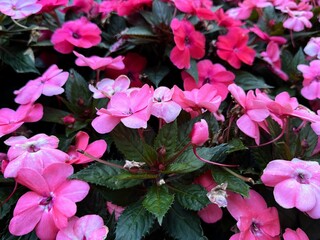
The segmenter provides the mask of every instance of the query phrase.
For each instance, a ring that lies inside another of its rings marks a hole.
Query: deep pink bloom
[[[257,25],[255,25],[249,29],[252,32],[256,34],[260,38],[265,41],[268,42],[272,41],[278,44],[278,45],[282,45],[286,43],[287,41],[287,39],[283,37],[279,36],[270,36],[265,32],[260,29]]]
[[[77,210],[76,202],[82,201],[88,193],[89,189],[89,185],[85,182],[77,180],[70,180],[66,179],[73,173],[73,166],[63,163],[54,163],[44,169],[42,174],[30,168],[22,168],[19,172],[16,179],[19,183],[32,190],[21,196],[17,203],[13,213],[13,217],[10,222],[9,226],[9,230],[11,234],[19,236],[24,235],[35,229],[37,236],[41,239],[54,239],[59,229],[65,228],[68,224],[68,218],[74,216]]]
[[[230,213],[237,221],[237,226],[240,232],[232,236],[229,240],[253,240],[257,239],[276,240],[280,240],[279,233],[280,235],[280,225],[277,210],[275,207],[268,208],[267,205],[262,196],[253,190],[249,190],[249,198],[244,198],[239,194],[234,193],[230,193],[228,199],[228,204],[227,208]]]
[[[95,160],[85,156],[77,151],[77,149],[78,149],[82,150],[91,155],[97,158],[98,158],[102,157],[105,152],[107,148],[107,143],[103,140],[97,140],[89,144],[89,136],[86,132],[80,131],[76,134],[75,141],[75,145],[70,146],[67,153],[68,153],[70,157],[66,162],[70,164],[81,164],[91,162]]]
[[[92,125],[95,130],[100,133],[107,133],[111,132],[116,125],[121,122],[127,127],[136,129],[139,128],[147,128],[147,122],[150,118],[151,112],[153,93],[153,89],[146,84],[140,89],[130,89],[125,92],[119,92],[112,96],[108,104],[107,109],[101,108],[97,113],[99,116],[92,121]]]
[[[128,1],[124,0],[106,0],[101,3],[100,6],[99,12],[101,12],[105,15],[110,13],[114,11],[115,12],[120,16],[126,16],[132,14],[140,9],[142,6],[147,5],[151,5],[152,1],[150,0],[132,0]]]
[[[1,0],[0,5],[0,12],[1,12],[5,15],[7,15],[14,19],[20,19],[25,18],[40,11],[42,7],[43,6],[37,2],[39,1],[35,0]]]
[[[42,118],[43,114],[43,108],[41,104],[28,104],[26,105],[20,105],[16,111],[13,110],[8,108],[4,108],[0,109],[0,137],[13,132],[19,128],[24,122],[36,122],[40,120]]]
[[[214,86],[217,91],[217,95],[221,96],[222,100],[226,99],[228,92],[228,87],[234,80],[235,76],[232,72],[228,71],[220,64],[214,64],[209,60],[202,60],[197,63],[197,67],[199,78],[197,82],[195,80],[191,75],[186,72],[182,72],[182,76],[184,83],[184,90],[190,91],[195,88],[201,88],[204,84],[208,83]]]
[[[213,85],[207,83],[207,84],[203,85],[200,89],[194,89],[190,91],[183,91],[175,85],[174,88],[173,100],[177,103],[186,111],[190,113],[193,117],[198,115],[202,113],[202,111],[208,110],[213,113],[217,112],[221,103],[221,96],[217,95],[217,91]]]
[[[191,133],[190,132],[191,142],[192,144],[198,146],[202,146],[209,138],[209,131],[207,122],[203,119],[201,119],[200,122],[196,122],[193,126]]]
[[[124,66],[123,59],[125,57],[119,56],[115,57],[117,58],[107,57],[100,57],[96,56],[86,57],[81,54],[80,54],[75,51],[72,52],[78,57],[75,62],[77,66],[87,66],[94,70],[101,70],[112,69],[119,70],[124,69],[125,65]]]
[[[297,68],[303,73],[304,80],[303,81],[303,88],[301,89],[301,93],[305,98],[309,100],[313,100],[319,98],[320,98],[320,80],[319,82],[320,76],[320,60],[314,60],[310,62],[310,66],[302,64],[299,64]]]
[[[125,209],[125,207],[120,206],[116,205],[111,202],[108,201],[106,204],[107,210],[109,213],[109,214],[113,214],[114,212],[115,219],[118,220],[120,216]]]
[[[214,13],[214,19],[217,23],[220,26],[228,28],[235,27],[240,27],[242,26],[242,22],[233,18],[224,12],[223,8],[218,8]]]
[[[220,35],[216,44],[217,48],[217,53],[220,58],[227,61],[230,65],[237,69],[241,67],[242,62],[249,65],[252,65],[255,57],[255,50],[247,46],[248,41],[249,37],[248,36],[247,31],[241,28],[229,28],[228,34],[224,35]]]
[[[212,4],[213,6],[212,1],[208,0],[175,0],[174,3],[176,7],[176,8],[185,13],[196,15],[198,18],[206,20],[213,20],[214,18],[214,14],[212,10],[211,11]]]
[[[101,31],[97,25],[90,22],[86,17],[82,17],[76,20],[70,21],[64,23],[61,28],[57,29],[53,34],[51,38],[51,42],[53,43],[55,50],[61,53],[66,54],[71,53],[75,47],[86,48],[90,48],[97,45],[101,42]]]
[[[180,105],[173,101],[172,98],[174,90],[166,87],[160,87],[154,90],[153,100],[151,112],[152,115],[162,119],[167,123],[173,122],[177,117],[180,113],[181,109]]]
[[[295,158],[290,161],[282,160],[274,160],[270,162],[264,170],[260,180],[267,186],[275,187],[274,190],[274,197],[278,204],[284,208],[291,208],[295,207],[301,211],[307,213],[312,218],[320,218],[320,167],[318,162],[312,161],[306,161]]]
[[[229,9],[227,12],[228,15],[231,16],[236,19],[240,20],[244,20],[249,18],[252,12],[255,8],[264,8],[269,6],[273,6],[271,2],[268,0],[244,0],[244,1],[239,3],[239,7]]]
[[[180,69],[184,68],[189,69],[190,67],[190,58],[198,59],[202,58],[205,53],[205,39],[204,35],[200,32],[196,31],[193,25],[189,21],[185,20],[181,20],[181,21],[175,18],[171,21],[171,25],[170,25],[174,35],[174,39],[176,46],[172,50],[170,54],[170,59],[174,65]]]
[[[64,8],[62,11],[65,13],[69,11],[71,11],[75,13],[86,13],[87,16],[91,19],[99,14],[99,5],[96,1],[92,0],[74,0],[72,4]]]
[[[42,5],[41,13],[42,12],[49,12],[60,6],[65,6],[68,2],[68,0],[38,0],[38,3]]]
[[[16,94],[15,102],[21,104],[26,104],[35,102],[41,95],[49,96],[58,95],[64,92],[64,90],[62,87],[66,82],[68,78],[69,74],[68,72],[63,72],[63,70],[58,68],[57,65],[53,65],[45,71],[41,77],[33,80],[28,81],[25,86],[18,90],[14,91],[15,96]]]
[[[284,72],[281,70],[281,66],[280,51],[278,44],[272,41],[271,40],[268,44],[265,52],[261,52],[261,57],[262,55],[263,60],[270,64],[271,70],[282,79],[286,81],[288,80],[288,75]]]
[[[112,79],[115,79],[121,75],[126,75],[130,80],[131,81],[130,86],[133,87],[139,87],[143,86],[143,84],[140,79],[140,75],[145,68],[147,64],[147,62],[146,58],[136,53],[129,52],[129,53],[124,56],[124,60],[123,61],[126,67],[122,70],[115,70],[111,69],[107,71],[106,76]]]
[[[231,84],[228,88],[230,92],[238,103],[243,109],[243,115],[236,121],[237,125],[242,132],[251,137],[255,139],[256,144],[259,145],[260,143],[260,135],[259,126],[267,131],[265,126],[264,121],[270,114],[268,109],[264,100],[257,97],[251,89],[246,95],[242,88],[235,84]]]
[[[9,163],[4,173],[4,177],[15,177],[21,168],[27,167],[32,169],[41,173],[44,168],[54,163],[60,162],[64,162],[68,159],[68,155],[57,148],[58,147],[59,139],[54,136],[49,136],[45,134],[38,134],[28,139],[23,136],[11,137],[4,142],[6,145],[10,146],[8,153],[8,157]]]
[[[204,208],[199,211],[198,210],[198,215],[204,222],[209,223],[214,223],[221,219],[223,213],[221,209],[217,204],[213,203],[211,203]],[[209,192],[215,187],[217,186],[217,183],[214,181],[210,171],[208,171],[203,174],[195,179],[195,183],[200,185],[206,189]]]
[[[95,88],[93,85],[89,84],[89,88],[94,94],[93,93],[93,98],[99,99],[100,98],[111,98],[115,93],[120,92],[124,92],[129,88],[130,84],[130,80],[127,76],[123,75],[121,75],[114,80],[107,78],[103,79],[97,83]]]
[[[316,56],[319,60],[320,58],[320,37],[312,37],[307,44],[304,49],[304,52],[309,56],[314,57]]]
[[[283,235],[283,239],[286,240],[309,240],[308,236],[306,234],[302,229],[298,228],[297,227],[296,231],[292,230],[292,229],[287,228],[286,227],[285,232]]]
[[[100,216],[91,214],[93,215],[86,215],[80,218],[79,218],[75,216],[70,219],[68,223],[68,226],[64,228],[59,231],[56,237],[56,240],[74,240],[79,239],[79,240],[83,239],[94,240],[101,240],[105,239],[109,231],[108,227],[104,225],[104,221],[103,220]]]

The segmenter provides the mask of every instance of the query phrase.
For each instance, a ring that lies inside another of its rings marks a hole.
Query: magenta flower
[[[72,240],[81,239],[100,240],[105,239],[109,231],[108,227],[104,225],[104,221],[103,220],[100,216],[91,214],[93,215],[86,215],[80,218],[79,218],[75,216],[70,219],[66,228],[61,229],[58,233],[56,237],[56,240]]]
[[[261,127],[267,131],[264,121],[270,114],[269,110],[267,109],[266,102],[262,99],[257,97],[251,89],[246,95],[242,88],[235,84],[231,84],[228,88],[230,92],[238,103],[243,109],[243,115],[238,119],[236,123],[240,130],[244,133],[250,137],[254,138],[257,145],[261,144],[260,143],[260,134],[259,127]]]
[[[49,12],[60,6],[65,6],[68,2],[68,0],[38,0],[38,3],[42,5],[41,13],[42,12]]]
[[[285,232],[283,235],[283,239],[286,240],[309,240],[308,236],[306,234],[302,229],[298,228],[297,227],[296,231],[292,230],[292,229],[287,228],[286,227]]]
[[[268,164],[261,177],[262,182],[267,186],[275,187],[274,190],[274,195],[275,199],[279,205],[287,209],[295,207],[301,211],[307,213],[312,218],[320,218],[320,174],[319,176],[320,168],[319,163],[314,161],[305,161],[295,158],[290,161],[282,160],[273,160]]]
[[[80,131],[76,134],[76,136],[75,145],[70,146],[67,153],[69,154],[69,158],[66,162],[70,164],[81,164],[91,162],[95,160],[85,156],[77,151],[77,149],[78,149],[82,150],[91,155],[97,158],[98,158],[102,157],[105,152],[107,148],[107,143],[103,140],[97,140],[89,144],[89,136],[86,132]]]
[[[20,19],[25,18],[40,11],[43,5],[39,4],[37,0],[1,0],[0,5],[0,12],[1,12],[5,15],[7,15],[14,19]]]
[[[153,101],[151,112],[152,115],[162,119],[167,123],[173,122],[177,117],[180,113],[181,109],[180,105],[175,102],[172,100],[173,90],[166,87],[160,87],[154,90]]]
[[[149,5],[153,2],[150,0],[129,0],[131,1],[123,0],[107,0],[101,2],[99,12],[101,12],[105,15],[109,13],[114,11],[120,16],[126,16],[131,14],[137,11],[145,5]]]
[[[51,42],[53,43],[55,50],[61,53],[66,54],[71,53],[75,47],[86,48],[90,48],[97,45],[101,42],[101,36],[100,38],[101,31],[97,25],[90,22],[86,17],[82,17],[76,20],[70,21],[64,23],[61,28],[57,29],[53,34],[51,38]]]
[[[204,35],[200,32],[196,31],[193,25],[189,21],[185,20],[181,20],[181,21],[175,18],[171,21],[171,25],[170,25],[174,35],[174,41],[176,45],[172,50],[170,54],[170,59],[175,66],[180,69],[184,68],[189,69],[190,67],[190,58],[198,59],[202,58],[205,53],[205,39]]]
[[[43,114],[43,108],[41,104],[29,104],[25,105],[20,105],[16,111],[8,108],[4,108],[0,109],[0,137],[13,132],[19,128],[24,122],[36,122],[40,120],[42,118]]]
[[[18,90],[14,91],[15,96],[16,94],[15,102],[21,104],[26,104],[35,102],[41,95],[49,96],[58,95],[64,92],[64,90],[62,87],[66,82],[68,78],[69,74],[68,72],[63,72],[63,70],[58,68],[57,65],[53,65],[45,71],[41,77],[34,80],[30,80],[25,86]]]
[[[103,79],[97,83],[95,88],[93,85],[89,84],[89,87],[90,91],[94,93],[92,97],[97,99],[102,98],[111,98],[115,93],[120,92],[124,92],[129,88],[130,84],[130,80],[127,76],[123,75],[121,75],[114,80],[107,78]]]
[[[304,49],[304,52],[309,56],[314,57],[316,56],[319,60],[320,58],[320,37],[312,37],[307,44]]]
[[[175,0],[174,3],[176,7],[176,8],[185,13],[196,15],[198,18],[206,20],[213,20],[214,18],[214,14],[212,10],[211,9],[212,5],[212,1],[208,0]]]
[[[76,60],[76,65],[81,66],[87,66],[94,70],[101,70],[112,69],[119,70],[124,69],[125,66],[123,62],[124,57],[120,56],[116,57],[117,58],[108,57],[104,57],[104,58],[96,56],[86,57],[81,54],[80,54],[75,51],[72,52],[78,57]]]
[[[207,122],[203,119],[201,119],[200,122],[196,122],[193,126],[191,133],[190,132],[191,142],[192,144],[198,146],[202,146],[209,138],[209,130]]]
[[[232,236],[229,240],[242,240],[247,239],[253,240],[257,239],[276,240],[280,240],[279,233],[280,235],[280,225],[277,210],[275,207],[268,208],[267,205],[262,196],[253,190],[249,190],[249,198],[244,198],[240,195],[235,193],[230,193],[228,200],[228,204],[227,208],[230,213],[237,221],[237,226],[240,232]]]
[[[241,67],[242,62],[249,65],[252,65],[255,57],[255,50],[247,46],[248,40],[249,39],[247,31],[241,28],[235,27],[237,28],[229,28],[228,34],[219,36],[216,44],[217,48],[217,53],[220,58],[226,61],[233,67],[237,69]]]
[[[4,142],[6,145],[10,146],[8,153],[8,157],[9,163],[5,170],[4,175],[6,178],[11,177],[15,177],[21,168],[27,167],[32,169],[41,173],[44,168],[54,163],[60,162],[64,162],[68,159],[68,155],[57,148],[58,147],[59,139],[54,136],[48,136],[45,134],[38,134],[28,139],[23,136],[11,137]]]
[[[95,118],[92,122],[92,126],[97,132],[102,134],[111,132],[116,125],[121,122],[127,127],[136,129],[139,128],[147,128],[147,122],[150,118],[151,112],[153,93],[153,89],[146,84],[140,89],[130,89],[126,92],[119,92],[112,96],[108,104],[107,109],[101,108],[97,113],[99,116]]]
[[[298,70],[302,72],[304,77],[303,84],[303,88],[301,89],[301,93],[305,98],[309,100],[313,100],[319,98],[320,98],[320,81],[319,83],[320,75],[320,60],[314,60],[310,62],[310,66],[302,64],[297,65]]]
[[[197,69],[199,74],[199,78],[197,83],[191,75],[186,72],[182,72],[182,76],[184,83],[184,90],[190,91],[195,88],[201,88],[204,84],[208,83],[214,86],[217,91],[217,95],[221,96],[222,100],[224,100],[229,92],[228,87],[234,80],[235,76],[232,72],[228,71],[220,64],[214,64],[209,60],[202,60],[197,63]]]
[[[89,185],[85,182],[77,180],[70,180],[66,179],[74,172],[72,166],[64,163],[55,163],[47,167],[43,170],[42,174],[30,168],[22,168],[19,172],[16,179],[19,183],[27,187],[32,190],[21,196],[17,203],[13,213],[13,217],[10,222],[9,227],[10,233],[17,236],[25,235],[35,229],[37,236],[41,239],[54,239],[59,230],[68,226],[68,218],[74,216],[77,210],[76,202],[82,201],[88,193],[89,189]]]

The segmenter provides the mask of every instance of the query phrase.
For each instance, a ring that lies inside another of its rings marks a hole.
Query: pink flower
[[[283,239],[286,240],[309,240],[308,236],[306,234],[302,229],[298,228],[297,227],[296,231],[292,230],[292,229],[287,228],[286,227],[285,232],[283,235]]]
[[[193,117],[201,114],[203,110],[208,110],[213,113],[217,112],[221,103],[221,96],[218,96],[215,87],[208,83],[204,85],[199,89],[193,89],[190,91],[183,91],[176,86],[174,86],[174,93],[172,99],[182,107],[186,111],[190,113]]]
[[[240,27],[242,26],[242,22],[233,18],[224,12],[223,8],[218,8],[214,13],[214,19],[217,23],[220,26],[228,28],[235,27]]]
[[[266,8],[264,7],[272,6],[272,3],[268,0],[244,0],[244,1],[239,3],[239,7],[235,8],[232,8],[227,11],[228,15],[231,16],[236,19],[243,20],[248,19],[255,8]]]
[[[3,175],[4,173],[4,172],[9,162],[7,156],[7,154],[3,153],[0,152],[0,170],[2,173]]]
[[[191,142],[192,144],[198,146],[202,146],[209,138],[209,131],[207,122],[203,119],[201,119],[200,122],[196,122],[193,126],[191,133],[190,132]]]
[[[1,0],[0,5],[0,12],[1,12],[5,15],[7,15],[14,19],[20,19],[25,18],[40,11],[42,7],[42,5],[37,3],[37,0]]]
[[[181,20],[181,21],[175,18],[171,21],[171,25],[170,25],[174,35],[174,39],[176,46],[172,50],[170,54],[170,59],[174,65],[180,69],[184,68],[189,69],[190,67],[190,58],[198,59],[202,58],[205,53],[205,38],[202,33],[195,30],[193,25],[189,21],[185,20]]]
[[[58,68],[57,65],[53,65],[44,72],[42,76],[34,80],[30,80],[25,86],[18,90],[14,91],[15,96],[16,94],[15,102],[21,104],[26,104],[35,102],[41,95],[49,96],[58,95],[64,92],[64,90],[62,87],[66,82],[68,78],[69,74],[68,72],[63,72],[63,70]]]
[[[61,28],[57,29],[53,34],[50,41],[54,44],[54,49],[61,53],[66,54],[71,53],[75,47],[86,48],[90,48],[93,46],[98,45],[101,41],[101,36],[100,38],[101,31],[97,25],[88,21],[88,19],[84,17],[80,17],[82,18],[76,20],[70,21],[64,23]]]
[[[319,83],[320,75],[320,60],[314,60],[310,62],[310,66],[302,64],[297,65],[298,70],[302,72],[304,77],[303,84],[303,88],[301,89],[301,93],[305,98],[309,100],[313,100],[319,98],[320,98],[320,81]]]
[[[68,226],[64,228],[59,231],[56,237],[56,240],[70,240],[81,239],[100,240],[105,239],[109,231],[108,227],[104,225],[104,221],[103,220],[100,216],[91,214],[93,215],[86,215],[80,218],[79,218],[75,216],[70,219],[68,223]]]
[[[42,12],[49,12],[60,6],[65,6],[68,2],[68,0],[38,0],[38,3],[42,5],[41,13]]]
[[[279,36],[270,36],[265,32],[260,29],[257,25],[255,25],[249,29],[250,31],[254,33],[258,36],[263,40],[267,42],[274,41],[272,42],[279,44],[277,45],[282,45],[286,43],[287,42],[286,38]]]
[[[115,58],[110,57],[106,57],[102,58],[97,56],[86,57],[80,54],[75,51],[72,52],[78,57],[76,60],[76,65],[81,66],[87,66],[94,70],[99,70],[114,69],[119,70],[124,69],[125,66],[123,62],[123,57],[119,56]]]
[[[115,11],[119,16],[126,16],[132,14],[137,11],[144,5],[151,5],[152,1],[150,0],[132,0],[128,1],[124,0],[106,0],[106,1],[101,2],[99,12],[101,12],[105,15],[110,13],[111,12]]]
[[[66,13],[69,11],[71,11],[75,13],[87,13],[85,14],[91,18],[96,17],[99,13],[99,4],[93,0],[74,0],[72,5],[70,5],[66,7],[62,10],[65,14]]]
[[[140,79],[140,75],[146,66],[147,62],[146,58],[136,53],[128,52],[130,53],[126,54],[123,61],[125,65],[125,68],[121,70],[115,70],[111,69],[107,71],[106,76],[112,79],[115,79],[121,75],[126,75],[130,80],[131,81],[130,86],[133,87],[139,87],[143,86],[143,84]]]
[[[276,74],[282,79],[286,81],[288,80],[288,75],[284,72],[281,70],[281,66],[280,51],[278,44],[272,41],[270,41],[267,46],[267,48],[265,52],[261,52],[261,57],[262,55],[263,60],[270,64],[271,68],[272,71]]]
[[[255,57],[255,51],[251,48],[247,46],[248,41],[249,37],[248,36],[247,31],[241,28],[229,28],[228,34],[224,35],[220,35],[216,44],[217,48],[217,53],[220,58],[227,61],[230,65],[237,69],[241,67],[242,62],[249,65],[252,65]]]
[[[27,167],[32,169],[35,171],[42,172],[43,169],[53,163],[64,162],[68,159],[68,155],[57,148],[58,147],[59,139],[54,136],[48,136],[45,134],[38,134],[28,139],[23,136],[11,137],[4,142],[6,145],[10,146],[8,153],[8,157],[9,163],[4,173],[5,178],[11,177],[15,177],[21,168]]]
[[[40,120],[42,118],[43,114],[43,108],[41,104],[29,104],[25,105],[20,105],[16,111],[8,108],[4,108],[0,109],[0,137],[13,132],[19,128],[24,122],[36,122]]]
[[[21,196],[17,203],[13,213],[13,217],[10,222],[9,227],[10,233],[17,236],[25,235],[35,229],[37,236],[41,239],[54,239],[59,230],[68,226],[68,218],[74,216],[77,210],[76,202],[82,201],[88,193],[89,189],[89,185],[85,182],[77,180],[70,180],[66,179],[74,172],[72,166],[64,163],[55,163],[47,167],[43,170],[42,174],[30,168],[22,168],[19,172],[16,179],[19,183],[27,187],[32,190]]]
[[[204,208],[199,211],[198,210],[198,215],[204,222],[209,223],[214,223],[218,221],[222,218],[222,214],[223,214],[221,209],[217,204],[211,203]],[[215,187],[218,185],[214,181],[210,171],[208,171],[203,174],[197,178],[195,179],[195,183],[200,185],[202,186],[209,192]]]
[[[109,214],[113,214],[115,215],[115,219],[118,220],[120,216],[125,209],[125,207],[120,206],[116,205],[111,202],[108,201],[106,204],[107,208],[107,212],[108,210]]]
[[[190,91],[195,88],[201,88],[204,84],[208,83],[214,86],[217,91],[217,95],[221,96],[222,100],[226,99],[228,92],[228,87],[234,80],[235,76],[232,72],[228,71],[220,64],[214,64],[209,60],[202,60],[197,63],[197,69],[200,76],[197,83],[192,76],[186,72],[182,72],[182,76],[184,83],[184,90]]]
[[[97,140],[89,144],[89,136],[86,132],[80,131],[76,134],[76,136],[75,145],[70,146],[67,153],[68,153],[70,157],[69,158],[66,162],[70,164],[82,164],[94,161],[94,160],[90,158],[85,156],[77,151],[77,149],[83,150],[85,152],[97,158],[98,158],[102,157],[105,152],[107,148],[107,143],[103,140]]]
[[[172,98],[174,90],[166,87],[159,87],[154,91],[153,98],[153,103],[152,105],[151,114],[157,117],[162,119],[167,123],[173,122],[177,117],[180,113],[181,109],[180,105],[173,101]]]
[[[147,128],[147,121],[149,120],[151,113],[153,91],[154,90],[145,84],[141,89],[132,89],[125,92],[119,92],[112,96],[108,104],[107,109],[101,108],[97,113],[99,116],[95,118],[92,122],[92,126],[97,132],[102,134],[111,132],[116,125],[121,122],[127,127],[136,129],[139,128]]]
[[[92,86],[94,85],[89,84],[89,88],[94,94],[93,93],[93,98],[99,99],[100,98],[111,98],[115,93],[120,92],[124,92],[129,88],[130,84],[130,80],[127,76],[123,75],[121,75],[114,80],[107,78],[103,79],[97,83],[96,87]]]
[[[260,137],[259,126],[267,131],[264,121],[270,114],[269,110],[267,109],[266,102],[254,95],[254,93],[251,89],[246,95],[242,88],[235,84],[231,84],[228,88],[230,92],[243,109],[243,115],[236,121],[237,125],[241,131],[250,137],[254,138],[257,145],[261,144],[260,143]]]
[[[211,9],[212,5],[212,1],[208,0],[175,0],[174,3],[176,7],[176,8],[185,13],[196,15],[198,18],[206,20],[213,20],[214,18],[214,14],[212,10]]]
[[[241,240],[248,239],[252,240],[257,239],[280,240],[279,233],[280,235],[280,226],[279,219],[277,211],[275,207],[268,208],[267,205],[262,196],[253,190],[249,190],[249,198],[243,198],[240,194],[230,193],[228,200],[228,204],[227,208],[230,213],[237,221],[237,226],[240,232],[232,236],[229,240]]]
[[[304,52],[309,56],[314,57],[316,56],[319,60],[320,58],[320,37],[312,37],[307,44],[304,49]]]
[[[274,197],[278,204],[284,208],[291,208],[295,207],[301,211],[307,213],[310,217],[315,219],[320,218],[320,174],[319,176],[320,168],[319,163],[314,161],[305,161],[295,158],[291,161],[281,160],[274,160],[270,162],[264,170],[260,180],[267,186],[275,187],[274,190]]]

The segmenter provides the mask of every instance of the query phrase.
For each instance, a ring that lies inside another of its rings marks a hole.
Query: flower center
[[[256,236],[261,236],[262,234],[260,227],[260,224],[256,222],[253,221],[250,227],[250,229],[253,235]]]
[[[72,37],[76,39],[80,39],[80,35],[76,33],[74,33],[73,32]]]
[[[36,146],[32,144],[32,145],[29,146],[27,150],[28,152],[33,153],[31,152],[36,152],[40,150],[41,149]]]
[[[191,42],[188,36],[186,36],[184,42],[186,43],[184,44],[188,46],[189,44],[190,46],[190,42]]]
[[[299,172],[301,173],[298,173],[296,177],[296,181],[302,184],[308,184],[309,182],[309,176],[306,175],[306,174]]]

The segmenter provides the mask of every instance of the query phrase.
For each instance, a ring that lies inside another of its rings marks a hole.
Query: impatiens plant
[[[0,129],[0,235],[3,240],[27,239],[118,240],[159,239],[303,240],[319,238],[318,224],[320,217],[320,84],[320,44],[319,23],[320,1],[302,0],[173,0],[38,0],[1,0],[0,5],[0,68],[1,74]]]

